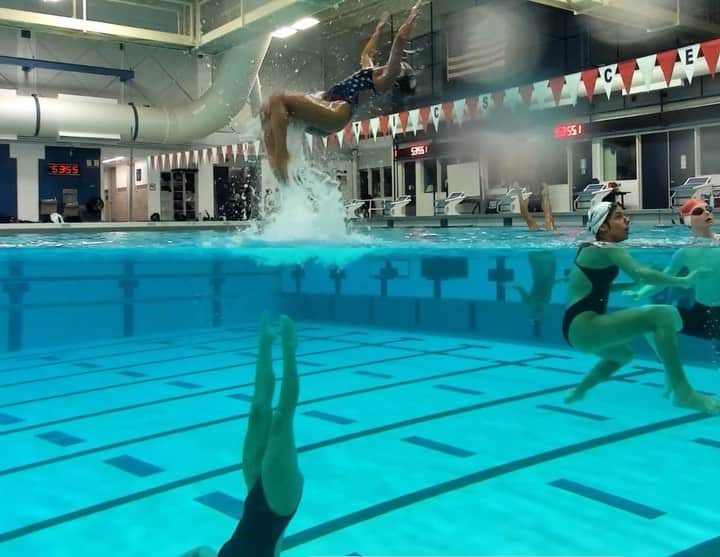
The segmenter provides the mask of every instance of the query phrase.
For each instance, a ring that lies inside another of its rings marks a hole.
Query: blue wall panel
[[[7,222],[17,218],[17,164],[16,160],[10,158],[9,145],[5,144],[0,144],[0,222]]]

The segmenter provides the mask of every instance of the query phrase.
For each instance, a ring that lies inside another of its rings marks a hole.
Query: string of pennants
[[[605,93],[609,101],[614,90],[619,90],[624,94],[649,91],[651,86],[658,88],[670,88],[676,69],[690,84],[695,76],[709,74],[715,79],[720,53],[720,38],[700,43],[554,78],[495,92],[388,115],[384,115],[351,123],[337,133],[322,137],[305,133],[309,151],[331,148],[378,137],[426,131],[431,122],[438,132],[441,121],[448,125],[456,124],[460,126],[465,122],[485,118],[492,112],[505,108],[514,109],[521,107],[533,110],[569,105],[575,106],[582,94],[591,104],[595,95]],[[151,166],[155,168],[176,168],[198,162],[216,162],[227,159],[257,160],[263,151],[263,144],[258,140],[253,142],[199,149],[182,153],[149,156]],[[663,78],[656,82],[654,74],[659,72]]]

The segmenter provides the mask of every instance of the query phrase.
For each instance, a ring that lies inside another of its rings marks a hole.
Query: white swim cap
[[[611,202],[604,201],[596,204],[589,209],[588,214],[588,230],[596,236],[600,228],[607,218],[613,205]]]

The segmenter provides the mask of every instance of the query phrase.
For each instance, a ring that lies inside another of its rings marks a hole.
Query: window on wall
[[[414,196],[416,191],[416,165],[414,161],[404,163],[404,175],[405,195],[409,195]]]
[[[382,197],[381,188],[381,172],[379,168],[375,168],[371,170],[372,182],[372,197]]]
[[[603,140],[604,180],[637,180],[637,167],[636,136],[620,137]]]
[[[432,193],[437,191],[437,163],[435,159],[423,159],[424,183],[424,189],[426,193]]]
[[[720,157],[717,156],[720,151],[720,126],[713,126],[711,127],[704,127],[700,129],[701,158],[700,163],[700,171],[704,174],[709,174],[720,173]]]
[[[392,167],[388,166],[383,168],[383,196],[385,197],[392,198],[393,194],[392,192],[393,188],[393,184]]]
[[[359,183],[359,187],[360,199],[370,199],[369,190],[369,172],[366,170],[361,170],[359,174],[360,178]]]

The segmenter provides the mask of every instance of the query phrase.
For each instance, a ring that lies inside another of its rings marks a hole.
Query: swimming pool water
[[[562,396],[595,361],[567,349],[558,329],[565,301],[564,276],[572,261],[579,231],[552,236],[495,230],[413,230],[377,232],[350,245],[274,245],[238,241],[233,233],[3,237],[0,255],[0,444],[0,488],[7,510],[0,515],[0,556],[177,556],[203,543],[219,548],[233,530],[245,493],[239,464],[253,378],[257,318],[261,311],[286,312],[298,321],[301,400],[296,421],[296,437],[306,482],[302,504],[286,535],[285,555],[540,555],[707,556],[720,554],[715,466],[718,447],[717,420],[674,408],[662,395],[664,376],[655,358],[638,344],[638,359],[579,404],[564,406]],[[709,342],[682,340],[688,375],[698,390],[717,392],[716,365]],[[686,230],[641,230],[632,253],[659,268],[685,239]],[[515,287],[533,285],[533,253],[560,279],[536,321]],[[635,303],[618,296],[611,304],[619,308]],[[675,303],[678,294],[670,291],[661,299]]]

